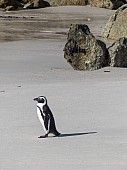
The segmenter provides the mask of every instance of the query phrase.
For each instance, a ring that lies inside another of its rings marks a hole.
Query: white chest
[[[44,125],[44,121],[41,114],[43,114],[44,115],[42,108],[43,108],[43,105],[42,104],[37,104],[37,106],[39,106],[37,107],[37,115],[40,122],[41,122],[42,125],[45,132],[46,132],[46,129]],[[38,107],[39,107],[39,108]],[[41,109],[41,110],[40,109]]]

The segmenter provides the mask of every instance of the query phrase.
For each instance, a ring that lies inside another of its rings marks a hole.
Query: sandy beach
[[[71,22],[88,24],[92,33],[99,38],[103,28],[109,17],[114,12],[104,9],[92,8],[88,6],[84,7],[78,7],[72,6],[70,7],[54,7],[36,10],[22,11],[18,11],[6,13],[0,12],[1,18],[1,22],[0,61],[0,102],[1,106],[0,123],[1,134],[0,137],[0,170],[39,170],[43,169],[48,170],[85,170],[123,170],[127,168],[127,137],[126,133],[127,123],[126,124],[127,116],[126,112],[127,108],[126,102],[127,80],[127,69],[107,67],[96,71],[74,71],[66,61],[63,56],[63,49],[66,42],[67,31]],[[62,133],[62,137],[51,137],[44,139],[39,139],[38,136],[45,134],[36,114],[36,104],[32,99],[40,95],[44,95],[48,98],[48,103],[54,115],[58,130]],[[8,19],[8,15],[13,18]],[[10,27],[8,24],[13,23]],[[19,23],[14,25],[15,22]]]

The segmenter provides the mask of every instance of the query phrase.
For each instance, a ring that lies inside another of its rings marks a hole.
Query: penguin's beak
[[[37,98],[32,99],[35,101],[37,101]]]

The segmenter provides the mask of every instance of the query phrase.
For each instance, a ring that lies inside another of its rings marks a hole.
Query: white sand
[[[88,72],[74,71],[66,62],[63,57],[63,51],[62,51],[66,41],[65,39],[44,39],[42,40],[23,41],[13,42],[8,42],[0,43],[0,102],[1,106],[0,123],[1,134],[0,139],[0,170],[86,170],[125,170],[127,167],[127,137],[126,133],[127,123],[127,107],[126,103],[127,81],[127,69],[111,68],[104,68],[98,71]],[[39,95],[45,95],[48,99],[50,108],[51,108],[55,117],[58,129],[64,136],[57,138],[50,137],[46,139],[38,139],[37,137],[43,134],[43,130],[37,118],[36,111],[36,104],[32,99]],[[108,69],[111,72],[103,72]]]

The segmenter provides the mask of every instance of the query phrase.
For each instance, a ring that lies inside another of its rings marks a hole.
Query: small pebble
[[[103,72],[110,72],[110,70],[106,70]]]

